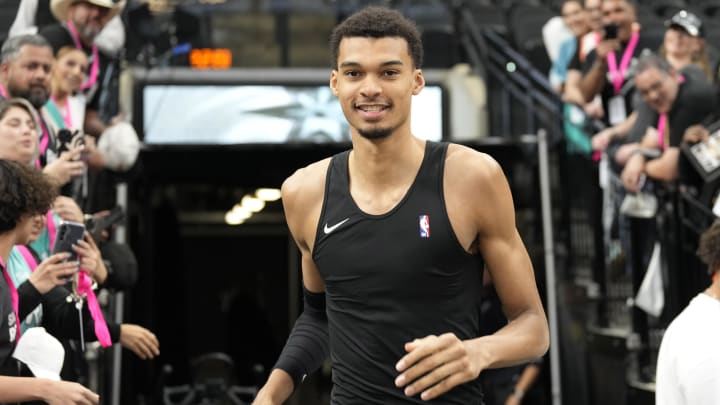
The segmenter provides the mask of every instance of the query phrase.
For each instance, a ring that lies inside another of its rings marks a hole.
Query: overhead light
[[[235,204],[231,210],[228,212],[233,212],[235,216],[241,217],[244,219],[246,219],[252,216],[253,212],[246,207],[241,205],[242,204]]]
[[[241,201],[241,206],[251,212],[258,212],[262,210],[265,206],[265,202],[261,199],[247,195],[245,195]]]
[[[255,193],[256,197],[264,201],[278,201],[281,197],[281,191],[276,188],[258,188]]]
[[[239,225],[243,223],[247,217],[246,217],[239,211],[231,210],[226,213],[225,218],[225,222],[229,225]]]

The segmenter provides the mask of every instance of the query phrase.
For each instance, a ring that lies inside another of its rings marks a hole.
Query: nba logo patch
[[[419,229],[420,237],[423,238],[429,238],[430,236],[430,231],[429,216],[427,215],[420,215],[419,218]]]

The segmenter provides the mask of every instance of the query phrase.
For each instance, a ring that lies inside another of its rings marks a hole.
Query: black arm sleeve
[[[41,304],[43,295],[27,280],[21,284],[17,290],[18,294],[18,314],[20,320],[24,320],[37,306]]]
[[[304,296],[304,311],[298,318],[281,354],[274,367],[286,371],[291,377],[294,383],[294,388],[298,387],[305,377],[320,368],[323,362],[329,353],[328,323],[325,304],[325,293],[312,293],[303,288]]]

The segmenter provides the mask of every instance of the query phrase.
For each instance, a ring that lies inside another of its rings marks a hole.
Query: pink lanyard
[[[7,91],[5,90],[4,86],[0,85],[0,95],[5,98],[9,98],[8,95]]]
[[[639,31],[634,31],[623,54],[620,65],[618,67],[615,52],[608,53],[607,58],[609,72],[612,79],[614,90],[617,96],[620,92],[624,79],[624,75],[632,59],[633,54],[639,40]]]
[[[46,214],[46,225],[48,233],[49,241],[49,246],[51,252],[54,247],[56,228],[56,223],[55,225],[53,214],[51,210],[48,210]]]
[[[664,150],[666,147],[665,140],[665,136],[667,125],[668,117],[667,113],[662,113],[659,117],[657,125],[658,138],[658,142],[661,150]],[[685,79],[683,75],[679,75],[677,80],[680,84],[684,83]]]
[[[94,292],[92,288],[92,280],[85,270],[80,270],[77,275],[77,293],[86,297],[89,311],[94,322],[94,329],[96,337],[102,346],[106,348],[112,345],[112,341],[110,335],[105,319]]]
[[[89,76],[85,83],[81,85],[81,90],[86,90],[90,88],[95,85],[98,76],[99,70],[99,59],[97,47],[94,43],[91,48],[92,50],[92,64]],[[77,48],[82,50],[83,48],[77,30],[72,21],[68,20],[67,25],[72,37],[76,47]]]
[[[61,116],[65,125],[67,129],[73,129],[72,122],[72,118],[69,101],[69,97],[65,97],[65,102],[63,107],[65,111],[61,111]],[[51,95],[50,97],[53,103],[54,103],[58,110],[60,110],[60,106],[56,98]]]
[[[15,246],[21,254],[32,271],[35,271],[38,265],[37,261],[30,251],[29,250],[27,246],[23,245],[17,245]]]
[[[15,342],[20,337],[21,329],[20,331],[19,309],[19,299],[17,290],[9,274],[7,267],[4,262],[5,261],[0,257],[0,267],[8,286],[9,293],[10,292],[13,309],[15,316],[16,335]]]

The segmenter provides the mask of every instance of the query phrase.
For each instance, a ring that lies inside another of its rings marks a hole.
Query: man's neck
[[[352,174],[361,174],[363,178],[376,184],[402,182],[409,172],[414,175],[417,168],[423,159],[425,142],[408,134],[395,133],[386,138],[374,140],[363,138],[359,135],[354,135],[353,150],[349,163]]]
[[[0,235],[0,256],[5,264],[7,263],[11,249],[15,244],[15,235],[13,231],[9,231],[4,233]]]

